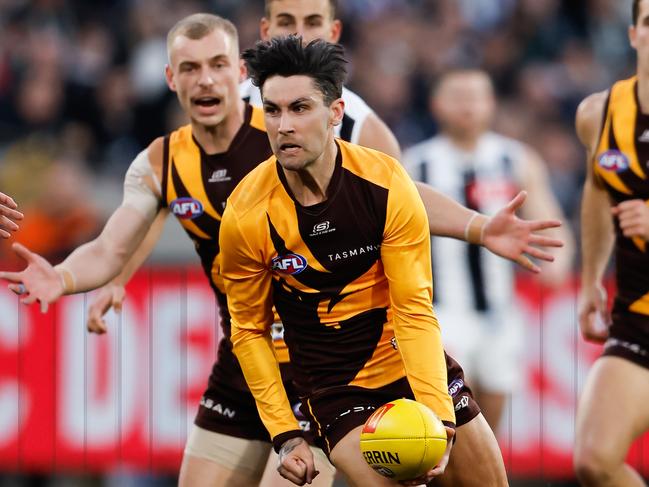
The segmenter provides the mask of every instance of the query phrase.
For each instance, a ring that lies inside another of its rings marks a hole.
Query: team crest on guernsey
[[[194,219],[203,214],[204,210],[201,202],[191,197],[181,197],[170,202],[169,206],[171,211],[177,218],[185,220]]]
[[[307,261],[305,257],[295,253],[288,253],[290,254],[280,255],[272,259],[272,270],[284,274],[288,274],[292,275],[299,274],[307,268]]]
[[[612,149],[603,153],[598,156],[598,164],[602,169],[618,173],[627,170],[629,167],[629,160],[627,156],[619,150]]]

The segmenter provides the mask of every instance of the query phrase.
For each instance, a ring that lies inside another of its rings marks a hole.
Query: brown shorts
[[[230,347],[220,345],[218,359],[214,366],[208,382],[208,386],[201,399],[198,411],[194,422],[199,427],[209,431],[239,438],[252,440],[271,441],[269,434],[259,416],[254,398],[247,388],[243,374],[235,357],[231,354]],[[302,415],[300,409],[301,401],[289,377],[288,364],[282,364],[281,370],[285,388],[291,405],[308,442],[313,445],[310,422]]]
[[[645,368],[649,368],[649,316],[630,312],[614,312],[612,315],[613,322],[609,330],[609,337],[605,344],[602,356],[615,356],[623,358],[639,365]]]
[[[378,389],[370,389],[354,386],[340,386],[316,393],[303,402],[302,411],[312,426],[316,444],[328,455],[335,446],[345,435],[358,426],[362,425],[377,408],[388,402],[402,397],[414,399],[414,395],[406,377]],[[474,399],[471,391],[464,381],[463,370],[456,361],[446,354],[449,393],[454,401],[457,427],[467,423],[480,413],[480,409]]]

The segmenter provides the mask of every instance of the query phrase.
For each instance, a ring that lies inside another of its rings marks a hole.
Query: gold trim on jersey
[[[634,132],[633,128],[636,120],[637,112],[634,89],[635,85],[635,78],[616,83],[611,89],[606,117],[597,148],[593,158],[593,166],[595,175],[617,191],[631,196],[632,191],[621,179],[616,172],[602,168],[599,163],[600,156],[612,148],[608,142],[613,135],[620,151],[629,159],[630,166],[635,174],[641,173],[634,144]]]
[[[263,109],[252,105],[252,113],[250,122],[250,126],[259,130],[266,132],[265,122],[264,117]]]
[[[629,307],[629,311],[645,315],[649,315],[649,293],[647,293],[639,299],[632,303]]]

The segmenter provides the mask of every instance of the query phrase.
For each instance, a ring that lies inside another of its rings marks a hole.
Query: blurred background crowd
[[[251,46],[257,38],[264,1],[258,0],[0,0],[0,190],[13,195],[27,216],[17,240],[51,260],[59,261],[73,248],[95,235],[110,212],[120,203],[123,174],[135,155],[155,138],[184,123],[174,94],[166,87],[163,69],[166,62],[166,32],[177,20],[193,12],[204,11],[220,14],[234,21],[239,29],[242,48]],[[630,0],[339,0],[339,16],[343,21],[342,43],[351,62],[348,86],[360,95],[394,131],[404,149],[436,133],[436,123],[429,110],[429,92],[441,72],[453,67],[480,67],[493,77],[499,102],[495,130],[528,143],[540,153],[549,168],[553,189],[572,225],[577,225],[580,191],[585,169],[584,154],[574,134],[574,112],[582,97],[608,87],[614,80],[634,74],[634,56],[626,37],[631,15]],[[177,261],[194,259],[191,247],[179,233],[178,239],[166,239],[158,258]],[[7,243],[0,243],[0,262],[13,259]]]
[[[54,260],[96,232],[107,212],[119,204],[121,178],[134,156],[156,137],[183,123],[174,94],[165,85],[163,70],[166,59],[165,33],[179,18],[196,11],[216,12],[233,20],[240,30],[242,48],[254,44],[263,7],[262,0],[93,0],[1,0],[0,5],[0,177],[3,190],[14,195],[29,216],[18,239]],[[428,95],[440,72],[453,67],[482,67],[493,77],[500,103],[495,128],[536,148],[547,162],[554,188],[567,216],[575,223],[584,166],[583,154],[574,134],[573,122],[576,105],[586,94],[606,88],[613,80],[633,74],[633,56],[627,38],[631,1],[602,0],[340,0],[339,15],[343,21],[342,42],[352,63],[348,82],[389,125],[405,148],[435,133],[437,125],[429,110]]]

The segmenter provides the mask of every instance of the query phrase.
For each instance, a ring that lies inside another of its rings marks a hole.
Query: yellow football
[[[447,435],[443,423],[429,408],[415,401],[407,399],[397,399],[378,408],[366,421],[360,436],[360,449],[367,463],[379,474],[398,481],[413,479],[425,473],[439,463],[446,449]]]

